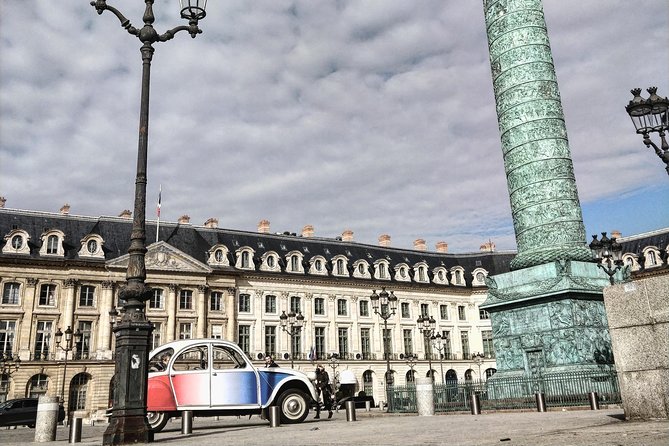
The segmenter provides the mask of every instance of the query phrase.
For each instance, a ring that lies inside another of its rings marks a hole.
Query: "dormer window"
[[[465,285],[464,280],[464,270],[462,267],[458,266],[452,269],[452,284],[460,286],[464,286]]]
[[[102,248],[103,244],[102,238],[99,235],[95,234],[93,235],[89,235],[85,237],[81,240],[81,247],[78,253],[78,257],[93,257],[104,258],[104,252]]]
[[[315,263],[315,269],[320,272],[322,269],[322,262],[319,258]]]
[[[267,271],[280,272],[280,269],[278,261],[278,255],[273,251],[269,251],[264,253],[261,257],[261,261],[260,268],[261,271]]]
[[[217,249],[214,253],[214,258],[216,262],[222,262],[224,254],[223,255],[223,250],[219,249]]]
[[[374,273],[374,277],[379,280],[390,280],[389,269],[389,263],[385,260],[377,260],[374,264],[375,269]]]
[[[298,256],[294,255],[292,256],[291,257],[291,271],[293,271],[294,272],[298,270],[298,264],[299,260]]]
[[[349,274],[347,266],[348,259],[342,255],[334,257],[332,261],[334,266],[334,270],[333,274],[337,276],[341,276],[348,277]]]
[[[20,235],[16,235],[12,237],[11,244],[13,249],[15,250],[19,250],[22,248],[24,241],[23,242],[23,237]]]
[[[218,244],[213,246],[212,246],[208,252],[209,255],[208,262],[209,265],[222,266],[229,266],[228,253],[228,248],[224,245]]]
[[[357,260],[354,264],[354,277],[359,278],[371,278],[369,271],[369,266],[366,260]]]
[[[250,270],[255,269],[255,265],[253,259],[254,250],[248,247],[243,247],[236,251],[237,258],[235,267],[241,269],[248,269]]]
[[[441,284],[443,285],[448,284],[447,273],[447,272],[445,268],[446,267],[440,266],[432,270],[433,274],[433,279],[434,283]]]
[[[47,240],[47,248],[46,253],[48,254],[52,254],[54,255],[58,253],[59,239],[56,235],[50,235]]]
[[[267,266],[270,268],[275,268],[276,262],[275,257],[273,256],[268,256],[267,259]]]
[[[292,251],[287,254],[286,259],[288,267],[287,268],[287,272],[298,273],[304,273],[302,265],[302,253],[299,251]]]
[[[250,262],[249,260],[250,256],[248,251],[243,251],[241,254],[241,267],[244,268],[249,268]]]
[[[379,278],[386,278],[387,273],[386,272],[386,265],[382,263],[380,263],[378,268],[379,274]]]
[[[60,256],[64,256],[64,250],[63,246],[64,232],[57,230],[52,230],[47,232],[42,235],[42,246],[40,250],[40,255]]]
[[[426,283],[430,280],[428,280],[427,270],[427,266],[425,262],[421,262],[415,265],[414,266],[414,273],[415,271],[414,277],[415,281],[421,283]]]
[[[326,259],[321,256],[315,256],[310,259],[310,265],[309,274],[322,275],[327,275],[328,272],[325,266],[326,264]]]
[[[2,249],[2,253],[15,254],[30,254],[30,249],[28,244],[29,236],[25,231],[14,229],[6,236],[4,238],[6,242]]]
[[[408,265],[404,264],[400,264],[395,267],[395,280],[399,281],[408,282],[411,280],[409,276],[409,269]]]

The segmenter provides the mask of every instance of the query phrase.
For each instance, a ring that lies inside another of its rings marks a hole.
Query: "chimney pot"
[[[426,241],[423,239],[417,239],[413,242],[414,248],[414,249],[422,251],[426,251],[427,247],[426,246]]]
[[[4,208],[5,207],[6,199],[4,196],[0,196],[0,208]]]
[[[611,233],[611,237],[613,238],[620,239],[622,237],[622,233],[618,230],[612,230]]]
[[[341,239],[343,240],[341,241],[349,242],[353,241],[353,234],[354,234],[352,230],[351,230],[348,229],[343,231]]]
[[[305,225],[302,230],[302,236],[305,237],[313,237],[314,235],[314,227],[311,225]]]
[[[189,216],[185,214],[178,219],[178,223],[181,224],[189,224],[190,220],[190,216]]]
[[[261,233],[269,233],[270,231],[270,222],[267,220],[261,220],[258,224],[258,232]]]
[[[389,247],[391,242],[391,238],[390,235],[384,234],[383,234],[379,236],[379,245],[385,247]]]
[[[213,218],[213,217],[205,221],[204,226],[207,228],[217,228],[218,226],[219,221],[217,218]]]
[[[127,210],[123,210],[119,215],[119,217],[123,218],[130,219],[132,215],[131,211],[126,209]]]
[[[495,243],[491,241],[487,242],[486,242],[481,245],[480,246],[480,251],[483,252],[494,252],[495,250]]]
[[[444,241],[440,241],[436,243],[436,248],[437,252],[446,253],[448,252],[448,243],[447,243]]]
[[[70,210],[70,205],[66,203],[60,209],[60,213],[63,215],[68,215]]]

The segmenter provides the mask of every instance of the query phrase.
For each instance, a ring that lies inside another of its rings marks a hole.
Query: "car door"
[[[23,401],[23,405],[21,413],[22,422],[28,425],[32,425],[35,424],[37,415],[38,400],[34,399],[27,399]]]
[[[251,408],[260,406],[259,377],[257,370],[246,360],[242,354],[232,347],[224,344],[212,344],[211,391],[211,406],[217,408]]]
[[[171,365],[169,372],[170,379],[176,402],[178,409],[189,408],[197,409],[202,408],[208,408],[210,404],[210,378],[209,355],[209,346],[207,343],[191,345],[179,352]]]

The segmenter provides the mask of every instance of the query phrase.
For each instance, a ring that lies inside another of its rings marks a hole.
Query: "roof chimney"
[[[423,239],[416,239],[413,243],[414,249],[421,251],[425,251],[427,250],[426,241]]]
[[[385,247],[389,247],[390,245],[391,239],[390,235],[384,234],[383,234],[379,236],[379,246]]]
[[[0,208],[4,208],[5,207],[6,199],[4,196],[0,196]]]
[[[261,220],[258,224],[258,229],[257,229],[259,233],[269,233],[270,231],[270,222],[267,220]]]
[[[620,239],[622,237],[622,233],[618,230],[612,230],[611,233],[611,237],[613,238]]]
[[[181,224],[189,224],[190,222],[190,216],[189,216],[185,214],[178,219],[178,223]]]
[[[131,211],[126,209],[127,210],[123,210],[119,215],[119,217],[123,218],[130,219],[132,215]]]
[[[70,205],[66,203],[60,209],[60,213],[63,215],[68,215],[70,210]]]
[[[444,241],[440,241],[436,243],[436,248],[437,252],[443,253],[447,253],[448,251],[448,243],[447,243]]]
[[[344,230],[342,234],[342,241],[349,242],[353,241],[353,231],[349,229],[345,230]]]
[[[302,237],[313,237],[314,235],[314,227],[311,225],[305,225],[302,230]]]
[[[480,245],[480,251],[483,252],[491,252],[495,251],[495,244],[491,240]]]
[[[204,226],[207,228],[217,228],[218,226],[219,221],[217,218],[213,218],[213,217],[205,221]]]

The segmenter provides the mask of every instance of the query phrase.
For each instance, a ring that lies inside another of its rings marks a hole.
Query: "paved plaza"
[[[347,422],[344,410],[339,412],[331,419],[314,420],[310,417],[305,423],[298,425],[283,425],[274,429],[258,417],[221,417],[219,421],[209,418],[194,419],[192,435],[181,435],[181,425],[179,419],[169,423],[165,430],[156,436],[155,443],[208,446],[233,445],[402,445],[492,445],[563,446],[572,445],[623,446],[669,445],[669,420],[642,422],[624,421],[620,408],[597,411],[582,410],[568,411],[491,413],[475,416],[464,414],[421,417],[414,414],[386,414],[374,409],[370,412],[357,410],[357,422]],[[15,429],[0,428],[0,445],[6,446],[32,444],[35,430],[22,427]],[[81,445],[99,445],[106,425],[84,426]],[[58,426],[57,441],[40,444],[48,445],[68,445],[68,427]]]

